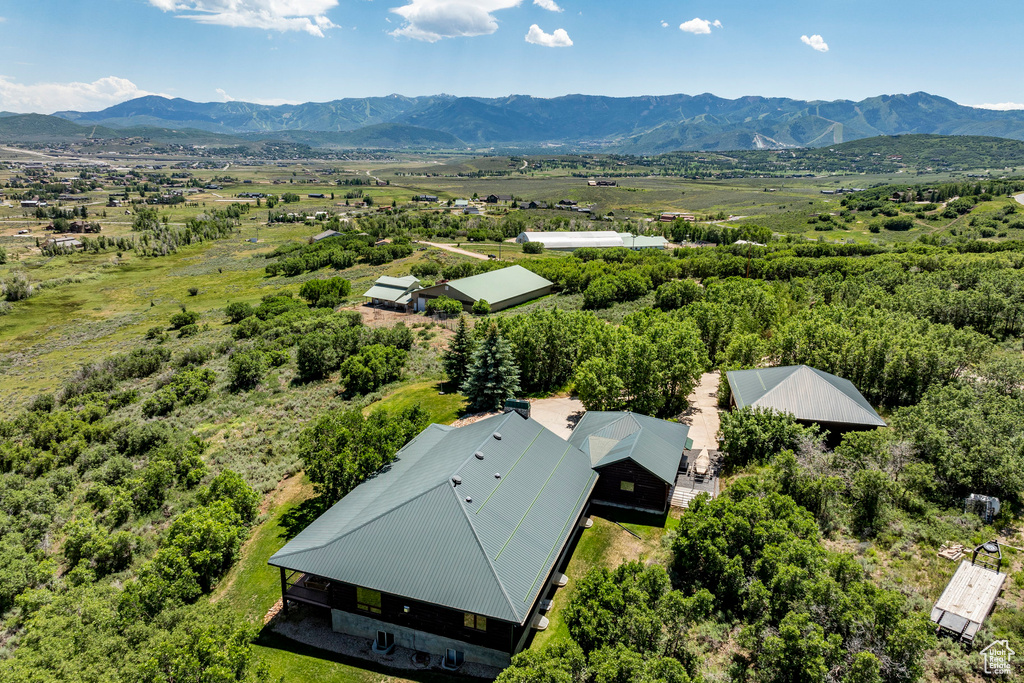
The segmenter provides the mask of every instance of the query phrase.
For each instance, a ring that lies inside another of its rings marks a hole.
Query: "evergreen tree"
[[[514,397],[519,390],[519,368],[515,362],[510,344],[499,334],[496,324],[491,322],[478,348],[473,352],[472,361],[462,388],[462,392],[470,402],[471,408],[477,411],[492,411],[501,409],[506,399]]]
[[[467,316],[461,315],[456,333],[449,346],[442,356],[442,364],[451,384],[460,388],[466,379],[473,355],[475,341],[469,328]]]

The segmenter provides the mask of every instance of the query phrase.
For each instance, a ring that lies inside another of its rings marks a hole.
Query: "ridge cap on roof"
[[[455,498],[456,503],[461,511],[472,533],[474,539],[481,554],[484,558],[500,590],[502,595],[508,604],[512,616],[518,621],[520,616],[509,596],[502,580],[486,551],[480,539],[475,526],[462,501],[460,494],[452,486],[451,490]]]
[[[469,456],[462,460],[449,476],[453,476],[464,468],[469,462],[475,458],[475,453],[482,450],[483,446],[487,443],[487,439],[492,437],[494,433],[498,433],[497,428],[485,436],[482,440]],[[499,427],[507,424],[509,417],[514,414],[518,414],[513,412],[502,414],[503,419],[496,421]],[[479,421],[474,424],[480,424],[492,420],[500,416],[496,415]]]

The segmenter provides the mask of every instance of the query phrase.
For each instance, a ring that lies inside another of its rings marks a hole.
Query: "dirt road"
[[[472,252],[453,246],[444,244],[421,241],[417,243],[419,244],[430,246],[467,256],[483,260],[488,260],[488,256]]]

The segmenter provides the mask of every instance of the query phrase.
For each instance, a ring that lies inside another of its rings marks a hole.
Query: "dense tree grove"
[[[418,405],[410,409],[393,414],[383,410],[376,410],[366,419],[359,410],[326,413],[303,431],[299,438],[299,452],[304,462],[307,474],[319,496],[329,505],[335,502],[372,474],[392,461],[397,451],[426,426],[427,416]]]

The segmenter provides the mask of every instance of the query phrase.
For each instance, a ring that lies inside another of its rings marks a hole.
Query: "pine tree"
[[[519,369],[514,360],[510,344],[499,334],[496,324],[492,322],[478,348],[473,353],[467,376],[462,386],[462,392],[470,402],[471,409],[482,412],[501,410],[506,399],[514,397],[519,390]]]
[[[467,316],[461,315],[456,333],[449,346],[442,356],[442,365],[452,385],[459,388],[465,381],[472,359],[475,343],[468,325]]]

